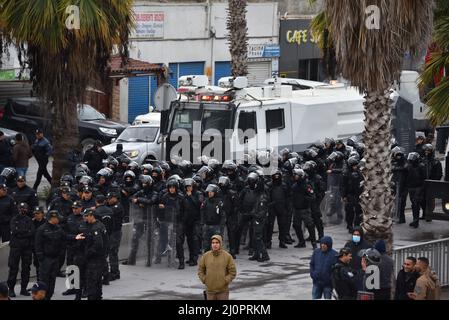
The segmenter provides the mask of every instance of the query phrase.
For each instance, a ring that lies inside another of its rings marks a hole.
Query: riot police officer
[[[96,175],[97,183],[94,188],[94,194],[95,196],[101,194],[105,196],[108,194],[112,177],[113,177],[113,173],[112,169],[108,168],[103,168],[98,171]]]
[[[129,200],[132,196],[133,194],[137,192],[138,188],[138,187],[135,180],[136,176],[134,172],[130,170],[126,170],[123,176],[124,183],[120,186],[121,190],[121,194],[120,201],[124,209],[125,215],[125,221],[129,221],[129,208],[130,204]]]
[[[204,225],[203,234],[203,239],[210,239],[213,235],[217,234],[222,235],[222,229],[224,225],[225,221],[225,217],[223,208],[223,204],[222,200],[218,197],[219,187],[214,184],[209,184],[205,191],[207,195],[206,199],[203,203],[201,210],[202,225]],[[208,240],[203,243],[203,248],[205,252],[210,250],[210,244]]]
[[[290,195],[294,211],[293,222],[293,227],[298,238],[298,243],[294,248],[302,248],[306,246],[302,230],[302,223],[303,221],[309,233],[312,248],[315,249],[316,247],[315,231],[311,214],[311,207],[312,203],[315,199],[315,194],[312,187],[308,182],[304,170],[300,169],[294,169],[293,172],[294,182],[291,188],[291,193]]]
[[[159,212],[160,230],[159,234],[160,236],[157,255],[155,263],[160,263],[160,260],[163,253],[167,251],[169,239],[173,236],[168,234],[169,229],[169,224],[173,225],[173,232],[175,232],[175,236],[176,254],[179,261],[178,269],[184,269],[185,265],[184,259],[183,238],[182,236],[184,231],[182,230],[183,226],[182,222],[183,220],[182,204],[183,198],[179,191],[180,187],[177,179],[168,179],[167,184],[167,192],[162,195],[159,201]]]
[[[287,218],[287,213],[290,207],[288,201],[288,187],[282,178],[282,173],[278,168],[271,176],[271,182],[267,185],[269,204],[269,214],[266,228],[267,232],[266,237],[267,243],[266,245],[267,249],[271,249],[271,244],[275,218],[277,221],[279,232],[279,248],[287,248],[286,244],[287,238],[287,233],[286,227],[288,227],[285,221]]]
[[[0,237],[2,242],[6,242],[10,240],[10,221],[17,211],[17,207],[15,206],[13,198],[8,194],[8,189],[6,184],[0,184]]]
[[[426,144],[422,147],[423,155],[422,161],[425,168],[426,175],[425,178],[427,180],[434,180],[438,181],[441,180],[443,174],[442,165],[439,160],[435,159],[434,148],[432,144]],[[426,190],[427,189],[423,188],[423,193],[422,197],[421,206],[423,213],[421,219],[426,219],[426,221],[430,221],[430,218],[425,217],[427,203],[426,202]],[[433,199],[431,206],[432,212],[435,205]]]
[[[0,183],[4,184],[8,187],[9,191],[16,187],[16,183],[17,173],[15,169],[16,168],[9,167],[5,167],[0,174]]]
[[[195,181],[191,178],[188,178],[184,180],[185,193],[183,197],[182,208],[184,214],[183,229],[185,237],[186,237],[189,250],[189,259],[186,263],[190,266],[195,266],[197,263],[199,248],[199,232],[200,234],[199,226],[201,218],[200,210],[201,204],[204,199],[203,194],[197,190]],[[185,242],[183,238],[181,242]]]
[[[133,231],[133,235],[130,254],[128,260],[128,265],[135,265],[138,248],[140,239],[144,233],[145,229],[148,228],[150,221],[147,220],[152,218],[149,214],[155,204],[157,204],[158,194],[153,189],[153,179],[147,175],[140,175],[139,180],[141,189],[131,197],[131,201],[133,204],[139,207],[138,213],[133,218],[134,222]],[[151,265],[151,258],[150,252],[148,252],[147,259],[147,266]],[[146,233],[148,237],[152,237],[151,231]],[[147,239],[149,242],[151,239]]]
[[[112,281],[120,279],[120,275],[118,254],[120,246],[122,234],[122,226],[124,214],[124,210],[119,200],[119,194],[117,191],[111,190],[108,196],[108,206],[112,209],[113,213],[112,220],[113,218],[113,230],[109,237],[109,254],[110,272],[110,276],[109,280]]]
[[[95,201],[93,197],[93,191],[92,187],[88,186],[85,186],[81,188],[82,192],[80,202],[83,208],[83,210],[96,208],[95,207]]]
[[[65,245],[66,236],[63,230],[59,224],[59,215],[57,211],[50,211],[48,217],[48,221],[36,230],[35,243],[35,247],[36,255],[39,261],[40,271],[40,280],[48,285],[48,290],[45,299],[50,300],[54,292],[55,283],[59,270],[59,258],[64,249]]]
[[[46,221],[44,213],[44,209],[41,207],[35,207],[33,211],[34,216],[33,220],[34,228],[35,231],[46,222]],[[40,280],[39,267],[39,262],[36,255],[34,243],[35,238],[33,235],[33,245],[32,249],[33,255],[33,264],[36,270],[37,279]]]
[[[103,239],[105,240],[103,244],[105,248],[105,263],[103,269],[103,285],[109,285],[109,264],[107,260],[109,251],[109,236],[114,228],[113,223],[113,210],[106,205],[106,196],[100,194],[95,197],[96,207],[94,213],[96,219],[101,222],[104,226],[106,230],[106,234]]]
[[[311,207],[312,219],[315,227],[318,233],[318,239],[321,239],[324,235],[324,227],[322,219],[321,204],[322,200],[324,199],[326,188],[325,182],[321,175],[317,173],[318,165],[313,161],[308,161],[303,165],[303,169],[306,173],[308,177],[308,180],[312,187],[315,194],[315,200],[313,200]]]
[[[14,287],[16,283],[19,267],[19,263],[21,260],[21,289],[20,294],[26,296],[30,296],[27,290],[30,274],[30,268],[32,260],[32,248],[34,233],[35,232],[32,220],[28,215],[28,205],[25,203],[19,203],[19,214],[15,215],[11,220],[10,227],[11,225],[11,238],[9,243],[10,249],[8,262],[9,270],[8,280],[9,294],[10,297],[15,297]]]
[[[227,160],[223,163],[222,168],[222,170],[225,176],[226,175],[230,180],[230,184],[231,182],[230,188],[238,193],[244,188],[244,182],[242,178],[238,175],[238,166],[231,160]]]
[[[24,176],[19,176],[17,179],[17,185],[16,187],[11,189],[11,195],[13,198],[16,204],[17,205],[21,203],[27,203],[27,205],[31,208],[32,208],[38,205],[38,203],[37,194],[35,190],[30,187],[26,185],[26,180]],[[32,218],[31,215],[30,218]]]
[[[86,286],[87,296],[88,300],[102,300],[102,277],[104,270],[104,266],[106,262],[107,244],[107,232],[105,226],[99,221],[96,218],[93,210],[86,210],[84,213],[85,218],[88,225],[87,231],[85,235],[84,244],[86,263],[86,279],[87,277]]]
[[[408,155],[407,159],[406,174],[406,184],[412,205],[413,221],[410,225],[411,227],[418,228],[419,226],[419,219],[420,205],[422,200],[424,183],[426,175],[425,169],[424,165],[420,161],[420,157],[417,152],[413,152]]]
[[[405,154],[402,148],[398,147],[392,148],[392,171],[393,175],[392,180],[394,182],[395,188],[396,216],[398,220],[397,223],[400,224],[405,223],[405,208],[407,196],[406,179],[406,161]]]
[[[359,198],[362,192],[361,184],[363,180],[363,177],[359,169],[359,162],[356,158],[351,158],[347,161],[348,166],[347,170],[343,176],[343,186],[342,195],[345,206],[347,228],[350,234],[352,232],[354,227],[359,226],[362,221],[362,211]]]
[[[223,204],[223,208],[225,213],[225,217],[227,230],[227,234],[229,239],[229,252],[234,258],[238,251],[237,245],[239,217],[238,214],[238,197],[237,192],[231,189],[231,183],[229,177],[225,176],[221,176],[218,181],[218,185],[220,189],[220,196],[222,200]]]
[[[64,230],[69,237],[71,236],[73,239],[67,241],[67,265],[77,265],[80,271],[82,267],[79,261],[77,256],[79,249],[80,243],[74,239],[76,235],[84,232],[86,230],[81,230],[80,227],[84,222],[82,214],[82,206],[80,202],[74,202],[72,205],[72,214],[69,215],[64,226]],[[76,294],[78,289],[73,288],[66,291],[61,294],[66,295]]]
[[[60,218],[60,224],[64,224],[67,218],[71,215],[73,202],[71,199],[71,190],[69,187],[65,187],[61,189],[61,196],[58,197],[51,202],[48,209],[49,211],[53,210],[58,211],[61,217]]]

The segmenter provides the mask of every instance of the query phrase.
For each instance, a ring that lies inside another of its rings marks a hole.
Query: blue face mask
[[[353,235],[352,237],[352,241],[355,243],[359,243],[361,241],[361,237],[356,235]]]

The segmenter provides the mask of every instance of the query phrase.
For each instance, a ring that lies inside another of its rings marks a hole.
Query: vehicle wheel
[[[86,138],[88,139],[85,139],[81,142],[83,150],[82,150],[84,155],[86,151],[94,146],[95,142],[95,140],[91,138]]]

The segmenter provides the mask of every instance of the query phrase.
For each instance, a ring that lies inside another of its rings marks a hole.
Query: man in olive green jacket
[[[419,257],[415,269],[420,273],[420,277],[417,279],[414,292],[408,294],[409,298],[416,300],[440,300],[441,292],[441,287],[437,276],[435,272],[431,270],[429,266],[429,262],[428,258],[424,257]]]
[[[222,244],[222,237],[219,235],[215,235],[211,237],[211,250],[205,253],[201,258],[199,263],[198,274],[199,278],[206,286],[207,300],[229,300],[229,289],[228,287],[230,283],[236,276],[236,268],[235,263],[231,255],[221,248]]]

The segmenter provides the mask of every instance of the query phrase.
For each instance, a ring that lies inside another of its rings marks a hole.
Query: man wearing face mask
[[[344,247],[351,249],[352,259],[350,263],[350,266],[353,270],[360,271],[362,267],[361,264],[361,257],[358,253],[362,250],[368,249],[372,247],[370,243],[363,238],[364,235],[362,227],[354,227],[352,234],[352,239],[346,243]]]

